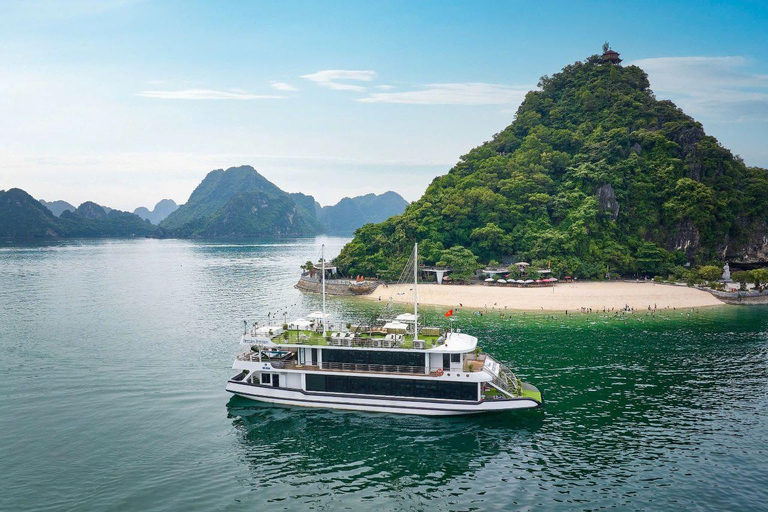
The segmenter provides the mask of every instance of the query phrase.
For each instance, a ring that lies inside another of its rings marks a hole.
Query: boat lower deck
[[[462,415],[523,409],[539,408],[540,403],[533,399],[524,397],[470,401],[427,399],[400,397],[366,396],[345,394],[308,392],[301,389],[279,388],[230,380],[227,385],[227,391],[247,399],[274,404],[362,411],[420,415]]]

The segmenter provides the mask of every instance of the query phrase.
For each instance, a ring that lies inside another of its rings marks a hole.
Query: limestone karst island
[[[0,511],[337,511],[759,511],[768,504],[768,146],[768,4],[757,2],[611,2],[559,1],[215,2],[208,0],[7,0],[0,10],[0,470]]]

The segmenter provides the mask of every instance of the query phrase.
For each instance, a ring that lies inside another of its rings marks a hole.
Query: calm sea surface
[[[604,510],[765,510],[768,503],[768,311],[765,307],[680,311],[621,319],[600,315],[474,316],[468,311],[458,312],[457,327],[480,336],[482,345],[543,391],[546,404],[542,412],[442,419],[273,407],[230,397],[224,390],[244,320],[269,311],[291,319],[319,308],[318,297],[303,296],[293,288],[301,263],[318,257],[323,240],[333,256],[345,242],[344,238],[221,243],[165,240],[78,241],[0,246],[0,510],[142,510]],[[380,303],[330,299],[329,308],[353,318],[365,315]]]

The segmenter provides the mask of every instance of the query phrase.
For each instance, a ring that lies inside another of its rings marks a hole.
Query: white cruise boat
[[[366,325],[350,325],[335,329],[330,327],[323,297],[323,311],[281,326],[271,325],[255,326],[245,332],[241,341],[249,349],[234,360],[233,368],[239,372],[227,382],[227,391],[245,398],[270,403],[299,406],[421,415],[458,415],[541,407],[541,394],[537,388],[520,380],[507,368],[488,354],[479,351],[477,338],[461,332],[443,332],[440,328],[419,327],[417,273],[414,269],[414,313],[401,315],[389,322],[373,321]],[[418,261],[415,246],[413,261]]]

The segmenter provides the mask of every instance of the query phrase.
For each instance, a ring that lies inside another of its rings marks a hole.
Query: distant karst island
[[[193,192],[187,202],[180,206],[170,199],[160,200],[153,209],[139,207],[132,213],[117,210],[88,201],[76,207],[63,200],[47,201],[37,200],[21,189],[0,190],[0,238],[23,239],[69,237],[130,237],[235,238],[258,236],[311,236],[320,234],[349,235],[366,223],[380,222],[404,211],[408,203],[399,194],[390,191],[379,195],[371,194],[343,199],[335,205],[322,207],[311,195],[285,192],[265,178],[249,165],[211,171]]]

